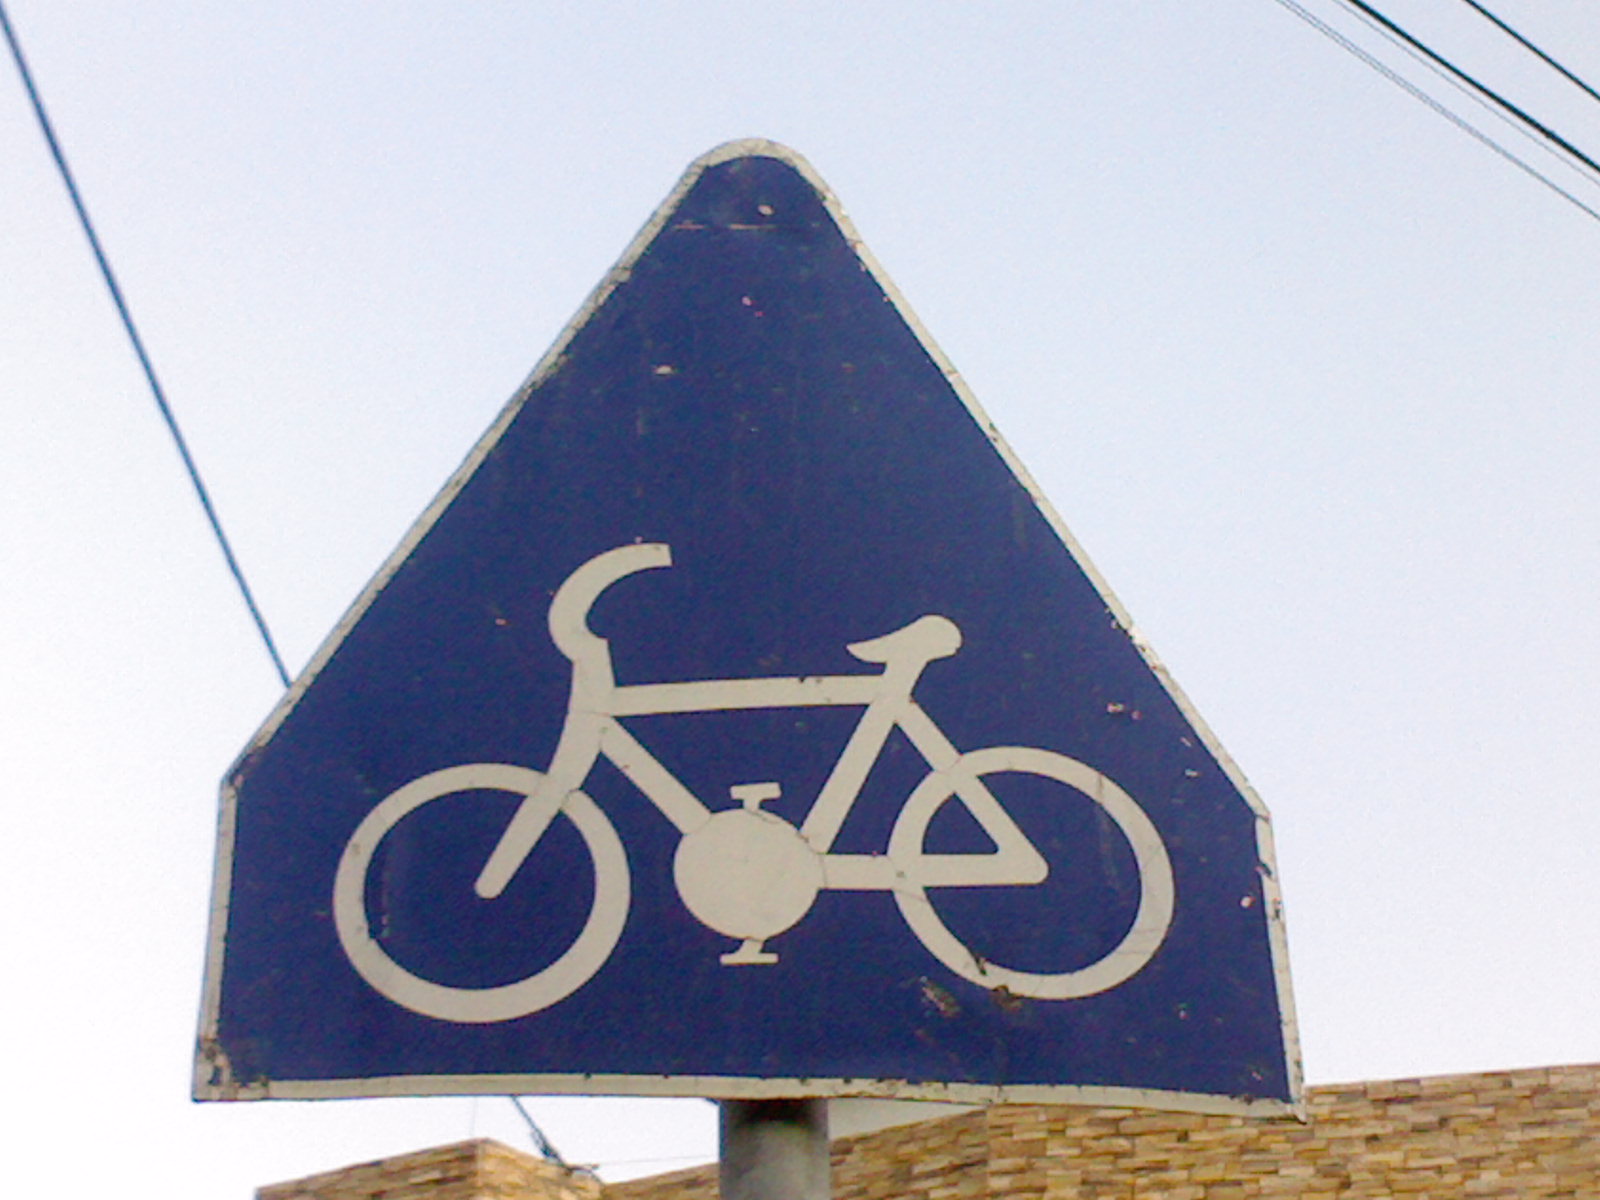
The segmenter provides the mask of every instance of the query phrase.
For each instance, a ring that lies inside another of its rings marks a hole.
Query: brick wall
[[[603,1191],[597,1179],[585,1172],[568,1170],[486,1139],[477,1139],[358,1165],[258,1189],[257,1200],[600,1200]]]
[[[1600,1064],[1310,1088],[1307,1123],[1102,1108],[1009,1105],[842,1140],[833,1147],[835,1200],[1281,1200],[1292,1196],[1318,1200],[1491,1200],[1600,1200]],[[715,1167],[608,1186],[605,1200],[715,1200]]]
[[[1355,1084],[1309,1090],[1307,1123],[1070,1106],[1001,1106],[835,1141],[832,1158],[835,1200],[1279,1200],[1298,1196],[1313,1200],[1600,1200],[1600,1064]],[[260,1189],[263,1200],[602,1200],[595,1181],[481,1140]],[[716,1200],[715,1166],[606,1186],[603,1200]]]

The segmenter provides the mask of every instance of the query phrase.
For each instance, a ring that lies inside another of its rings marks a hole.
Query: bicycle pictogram
[[[609,643],[588,627],[589,612],[603,591],[630,575],[672,565],[668,545],[651,543],[613,548],[580,565],[558,588],[547,611],[550,636],[573,668],[569,703],[558,743],[546,772],[506,763],[469,763],[430,772],[392,791],[362,819],[343,851],[334,881],[333,912],[341,947],[356,971],[379,993],[407,1009],[442,1020],[472,1024],[510,1020],[548,1008],[578,990],[601,969],[622,936],[632,889],[627,854],[608,816],[581,788],[601,757],[615,765],[679,832],[672,873],[681,900],[701,924],[739,943],[720,960],[733,968],[777,963],[766,943],[802,921],[822,890],[891,892],[911,932],[950,972],[985,987],[1048,1001],[1087,997],[1116,987],[1142,969],[1159,949],[1173,918],[1175,893],[1171,864],[1159,832],[1139,805],[1117,783],[1084,762],[1044,748],[1000,745],[960,752],[912,695],[927,665],[957,653],[963,637],[954,621],[927,614],[888,634],[848,645],[851,655],[881,671],[846,675],[716,679],[625,685],[615,682]],[[394,959],[371,929],[367,908],[368,877],[382,841],[402,820],[436,800],[481,789],[522,797],[474,883],[477,897],[499,897],[559,816],[580,834],[593,876],[593,903],[574,941],[554,961],[518,981],[485,987],[452,986],[421,977]],[[1127,842],[1138,876],[1138,901],[1130,926],[1116,944],[1093,963],[1058,972],[1016,969],[991,961],[952,932],[929,896],[944,889],[1036,886],[1049,877],[1052,867],[984,781],[1001,773],[1021,773],[1056,782],[1100,809]],[[797,826],[761,807],[781,794],[775,782],[741,783],[729,789],[738,806],[712,810],[621,723],[629,717],[810,707],[860,707],[862,714],[811,806]],[[928,772],[903,801],[882,853],[836,853],[835,842],[889,738],[898,729],[927,763]],[[994,846],[990,851],[952,853],[927,850],[929,824],[949,801],[962,805]]]

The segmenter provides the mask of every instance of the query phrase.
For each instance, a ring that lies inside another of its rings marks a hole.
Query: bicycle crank
[[[810,909],[824,881],[822,861],[791,823],[758,807],[781,793],[778,785],[771,782],[739,785],[729,790],[742,807],[720,811],[681,840],[674,857],[674,879],[685,906],[703,925],[742,942],[739,949],[721,957],[725,965],[768,964],[777,962],[777,956],[763,949],[761,943],[796,924]]]

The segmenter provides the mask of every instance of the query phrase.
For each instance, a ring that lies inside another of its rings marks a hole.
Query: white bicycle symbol
[[[1140,807],[1113,780],[1078,760],[1040,748],[1001,745],[960,753],[911,695],[928,663],[955,654],[962,640],[958,626],[941,615],[924,616],[892,633],[846,647],[858,660],[883,666],[880,674],[725,679],[622,686],[614,681],[609,644],[586,625],[590,609],[604,590],[631,574],[672,564],[667,544],[623,545],[579,566],[556,591],[547,613],[550,635],[573,669],[569,708],[548,773],[502,763],[472,763],[434,771],[396,789],[366,814],[344,849],[334,883],[333,910],[338,937],[352,965],[373,989],[405,1008],[442,1020],[477,1023],[511,1020],[550,1007],[583,986],[607,960],[619,940],[631,902],[626,852],[609,818],[580,788],[597,759],[605,756],[683,835],[674,857],[674,880],[685,906],[702,924],[741,943],[720,959],[727,966],[775,963],[764,943],[801,920],[821,890],[891,891],[910,929],[940,962],[965,980],[1020,996],[1056,1000],[1089,996],[1117,986],[1149,963],[1172,922],[1175,892],[1171,866],[1160,835]],[[517,982],[479,988],[442,985],[414,974],[390,957],[369,926],[366,880],[381,842],[403,819],[423,806],[452,794],[487,788],[523,797],[474,884],[481,899],[500,896],[558,814],[573,824],[587,848],[594,879],[591,909],[577,938],[555,961]],[[1115,947],[1087,967],[1055,973],[1014,970],[979,957],[952,933],[929,902],[928,889],[1037,885],[1051,868],[983,781],[1003,771],[1055,779],[1102,808],[1130,846],[1139,876],[1139,902],[1131,925]],[[741,806],[714,812],[691,792],[620,723],[629,716],[840,706],[862,707],[864,713],[799,827],[759,807],[781,793],[776,782],[747,783],[729,789]],[[830,851],[892,731],[898,728],[927,762],[930,771],[906,798],[882,855]],[[929,853],[924,848],[929,822],[952,796],[959,799],[996,848],[984,853]]]

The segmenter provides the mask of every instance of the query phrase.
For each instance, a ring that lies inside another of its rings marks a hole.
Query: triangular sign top
[[[1124,614],[803,159],[775,143],[741,141],[697,160],[327,642],[226,779],[196,1089],[201,1098],[532,1092],[1068,1100],[1233,1112],[1294,1111],[1301,1087],[1266,812],[1164,672],[1134,639]]]

